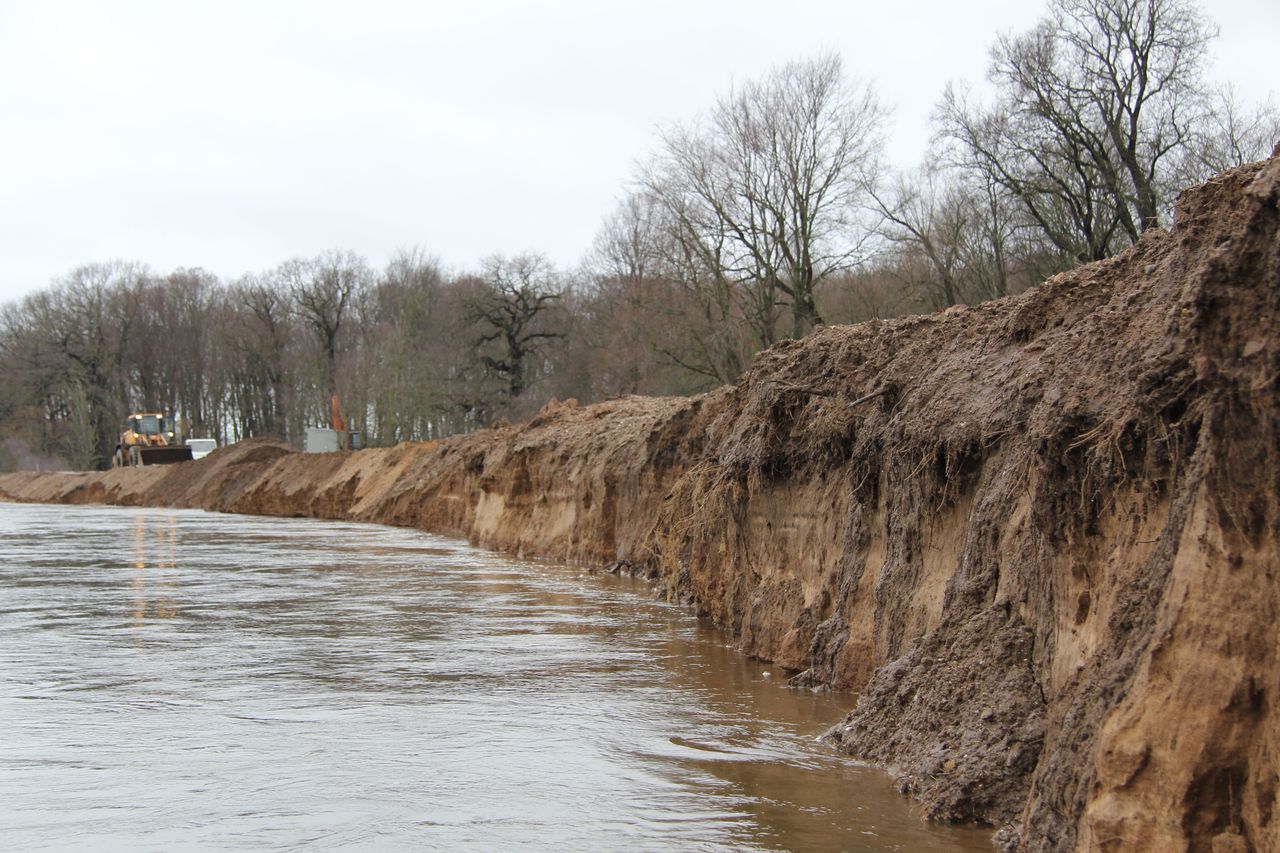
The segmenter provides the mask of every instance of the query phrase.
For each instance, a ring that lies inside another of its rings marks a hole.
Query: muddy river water
[[[720,635],[677,608],[652,601],[645,585],[569,567],[523,563],[413,531],[361,525],[157,510],[0,504],[0,835],[7,849],[179,850],[194,849],[550,850],[990,850],[987,832],[927,825],[881,774],[835,757],[814,739],[852,704],[850,698],[787,690],[781,673],[739,657]]]

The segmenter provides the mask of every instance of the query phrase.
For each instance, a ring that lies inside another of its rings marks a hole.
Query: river
[[[645,584],[565,566],[524,563],[419,532],[368,525],[165,510],[0,504],[0,833],[7,849],[180,850],[228,849],[527,850],[990,850],[988,832],[927,824],[881,773],[836,757],[814,739],[852,704],[850,697],[788,690],[783,674],[735,654],[722,635],[673,606],[653,601]]]

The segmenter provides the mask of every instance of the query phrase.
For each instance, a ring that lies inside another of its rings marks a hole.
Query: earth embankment
[[[884,765],[935,817],[1002,824],[1001,844],[1024,850],[1280,850],[1278,610],[1280,300],[1280,158],[1221,175],[1181,196],[1173,229],[1151,232],[1124,254],[1056,277],[1023,296],[923,317],[828,328],[765,352],[737,385],[691,399],[624,398],[590,406],[551,404],[531,422],[442,441],[340,455],[304,455],[268,442],[247,442],[175,467],[87,474],[14,474],[0,478],[0,492],[14,500],[189,506],[214,510],[351,519],[418,527],[516,553],[640,572],[729,631],[745,652],[791,669],[797,685],[859,689],[858,705],[828,736],[846,753]]]

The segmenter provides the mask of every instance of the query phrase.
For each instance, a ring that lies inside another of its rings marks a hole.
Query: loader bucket
[[[135,465],[157,465],[172,464],[193,459],[191,448],[185,445],[176,445],[174,446],[136,447],[131,448],[131,453],[137,455]]]

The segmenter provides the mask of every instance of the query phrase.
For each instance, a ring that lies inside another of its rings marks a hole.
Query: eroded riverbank
[[[1233,170],[1181,196],[1175,229],[1152,232],[1119,257],[1058,276],[1023,296],[926,317],[827,329],[764,352],[738,385],[689,400],[620,399],[593,406],[550,405],[532,422],[434,443],[319,457],[254,442],[167,470],[5,476],[0,491],[17,500],[184,506],[262,514],[376,521],[464,537],[487,548],[638,572],[727,631],[744,652],[796,672],[797,683],[863,689],[859,705],[834,734],[844,750],[889,766],[932,815],[1004,824],[1003,843],[1023,849],[1277,849],[1280,747],[1276,543],[1280,529],[1280,451],[1277,447],[1280,292],[1280,160]]]

